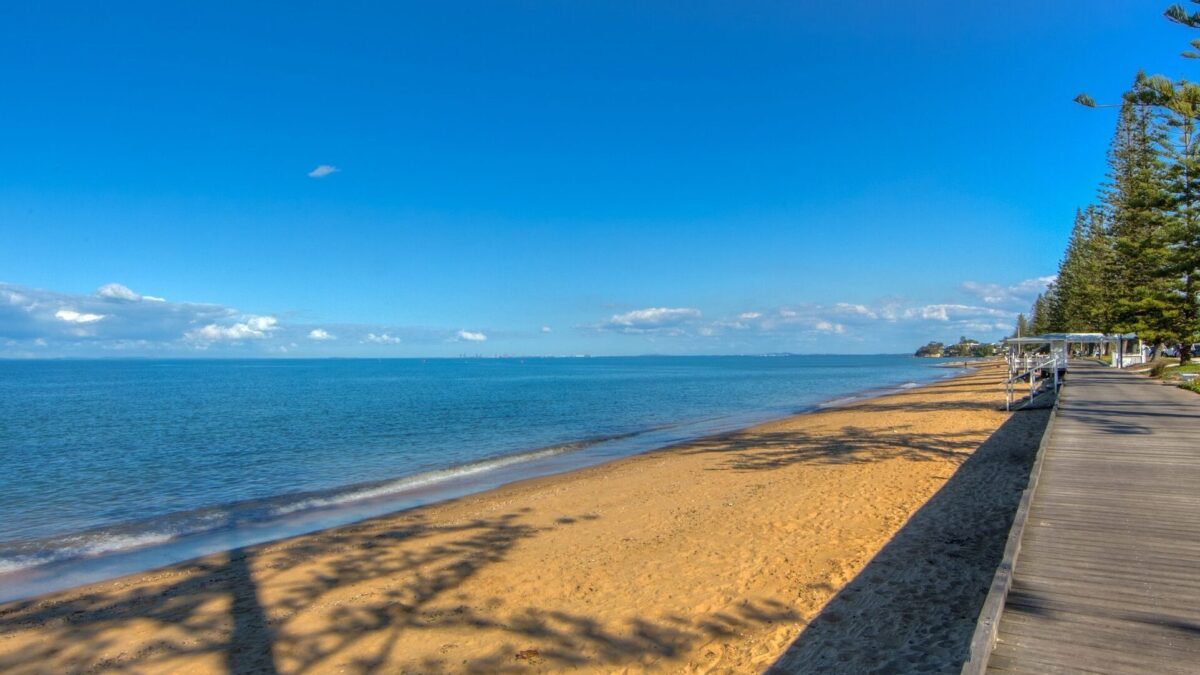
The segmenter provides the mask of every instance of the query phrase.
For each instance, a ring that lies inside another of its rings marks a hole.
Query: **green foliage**
[[[1035,300],[1029,328],[1035,332],[1134,332],[1154,346],[1179,345],[1180,362],[1190,361],[1190,347],[1200,336],[1200,84],[1138,73],[1130,90],[1123,95],[1116,128],[1108,156],[1109,172],[1100,203],[1078,210],[1056,282]],[[1171,5],[1164,14],[1170,21],[1192,28],[1200,28],[1200,11],[1190,12],[1181,5]],[[1074,101],[1089,108],[1101,107],[1088,94],[1080,94]],[[1200,58],[1200,38],[1189,41],[1195,51],[1184,52],[1186,58]]]
[[[1032,334],[1040,334],[1054,331],[1054,312],[1057,307],[1056,287],[1051,287],[1045,292],[1038,295],[1032,308],[1029,328]]]
[[[1200,12],[1189,14],[1183,6],[1175,4],[1168,7],[1164,14],[1168,19],[1174,22],[1191,27],[1195,27],[1200,26]]]
[[[1110,214],[1110,234],[1112,250],[1112,262],[1109,282],[1113,288],[1112,307],[1113,329],[1122,332],[1135,332],[1154,345],[1177,341],[1171,273],[1166,269],[1169,253],[1166,234],[1170,218],[1171,197],[1168,189],[1166,164],[1159,149],[1164,134],[1152,108],[1134,105],[1129,99],[1146,98],[1147,77],[1139,73],[1119,114],[1117,128],[1109,154],[1109,182],[1104,193],[1105,206]]]
[[[914,356],[921,357],[939,357],[943,355],[944,349],[944,344],[940,342],[932,341],[917,349]]]
[[[982,343],[974,346],[971,351],[971,356],[980,357],[990,357],[996,355],[996,350],[995,345],[988,343]]]
[[[1172,368],[1168,371],[1164,371],[1164,379],[1173,380],[1182,380],[1184,375],[1196,374],[1200,374],[1200,365],[1193,363]]]
[[[1027,336],[1031,334],[1030,329],[1031,328],[1029,322],[1024,314],[1018,314],[1015,330],[1011,337],[1016,337]]]
[[[940,342],[932,341],[921,347],[915,352],[915,356],[922,357],[987,357],[995,355],[995,347],[991,344],[979,342],[962,336],[957,344],[947,346]]]
[[[1054,332],[1109,332],[1113,326],[1114,281],[1113,276],[1114,252],[1112,236],[1103,210],[1096,205],[1077,211],[1073,230],[1056,279],[1036,300],[1031,313],[1030,330],[1035,334]]]

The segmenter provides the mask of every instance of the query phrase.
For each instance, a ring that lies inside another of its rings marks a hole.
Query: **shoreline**
[[[0,569],[0,604],[64,591],[244,547],[266,544],[493,490],[524,480],[561,475],[728,434],[742,432],[759,426],[919,388],[957,377],[979,364],[964,360],[930,364],[930,368],[956,371],[921,381],[878,386],[840,395],[805,406],[733,414],[600,437],[587,438],[408,475],[311,492],[280,495],[122,523],[23,543],[29,557],[46,557],[48,542],[69,541],[74,549],[34,564]],[[187,528],[184,518],[224,524]],[[10,545],[0,560],[11,560],[20,553]],[[98,540],[100,535],[107,535],[98,545],[75,543]],[[92,554],[74,552],[96,546]],[[259,518],[246,511],[265,512]]]
[[[968,468],[982,465],[976,452],[1017,452],[988,446],[1015,418],[997,408],[1003,393],[988,366],[925,386],[684,443],[558,475],[531,478],[473,495],[24,601],[0,605],[0,669],[33,673],[39,668],[228,671],[267,663],[280,672],[369,669],[360,664],[430,671],[545,669],[759,670],[781,658],[831,601],[905,528]],[[973,488],[976,501],[988,501],[995,476]],[[983,462],[988,471],[1010,470],[1005,462]],[[1025,443],[1036,429],[1030,427],[1009,445]],[[967,607],[967,639],[976,618]]]

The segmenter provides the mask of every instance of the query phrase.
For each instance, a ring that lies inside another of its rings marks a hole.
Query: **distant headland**
[[[914,355],[918,357],[936,358],[941,357],[986,357],[994,355],[997,350],[997,345],[990,343],[984,343],[962,336],[957,344],[946,345],[941,342],[932,341],[917,349]]]

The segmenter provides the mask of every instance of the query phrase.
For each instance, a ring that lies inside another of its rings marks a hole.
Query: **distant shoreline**
[[[443,355],[425,356],[284,356],[280,355],[230,356],[183,355],[161,356],[72,356],[29,358],[0,357],[0,362],[53,362],[76,361],[90,362],[153,361],[210,361],[214,362],[263,361],[378,361],[401,360],[415,361],[442,360],[458,361],[465,360],[574,359],[628,359],[651,358],[733,358],[756,357],[767,358],[797,356],[851,356],[889,356],[921,358],[905,352],[853,353],[823,352],[772,352],[768,353],[728,354],[661,354],[649,353],[622,355],[616,354],[516,355],[491,355],[447,356]]]

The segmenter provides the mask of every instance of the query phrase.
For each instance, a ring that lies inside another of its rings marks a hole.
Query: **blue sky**
[[[1115,100],[1140,68],[1173,76],[1192,74],[1178,54],[1192,36],[1161,18],[1164,2],[1016,2],[996,3],[572,2],[219,4],[23,3],[0,10],[0,149],[0,356],[174,355],[179,356],[907,352],[929,339],[998,338],[1055,269],[1076,207],[1095,198],[1114,117],[1070,103],[1080,90]]]

